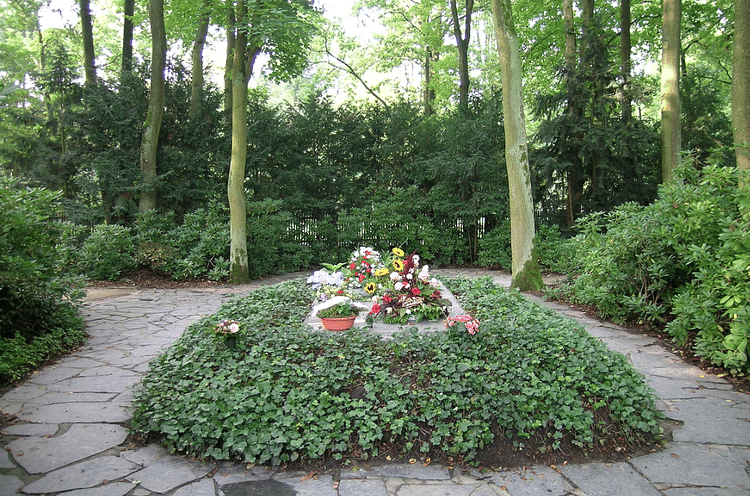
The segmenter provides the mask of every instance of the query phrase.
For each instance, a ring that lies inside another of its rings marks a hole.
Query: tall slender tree
[[[735,145],[737,167],[740,173],[740,186],[750,189],[750,0],[735,0],[735,19],[732,78],[732,98],[731,109],[732,115],[733,137]]]
[[[133,35],[134,31],[133,18],[135,11],[135,0],[124,0],[123,21],[122,61],[121,68],[124,73],[132,70],[133,48]]]
[[[631,51],[632,47],[631,38],[631,0],[620,0],[620,67],[622,83],[621,120],[625,123],[629,123],[632,117],[631,86]]]
[[[522,69],[518,40],[515,30],[510,0],[492,0],[492,8],[502,75],[503,105],[503,118],[505,134],[505,153],[510,195],[512,270],[512,286],[524,290],[538,290],[542,285],[541,272],[533,253],[535,233],[535,226],[529,165],[528,144],[523,106]]]
[[[96,81],[95,54],[93,38],[93,25],[90,7],[90,0],[79,0],[80,17],[81,21],[84,55],[85,85],[94,84]]]
[[[248,87],[245,62],[248,40],[247,29],[237,29],[235,36],[235,43],[232,67],[232,145],[229,176],[227,189],[230,212],[230,283],[243,283],[249,281],[249,271],[246,232],[246,200],[244,186],[247,149],[247,108],[248,100],[247,91]],[[236,23],[248,25],[247,9],[244,0],[238,0],[235,7]]]
[[[194,118],[199,112],[202,99],[202,91],[204,82],[203,71],[203,51],[208,32],[211,14],[208,0],[204,0],[202,11],[192,50],[192,74],[191,97],[189,111],[189,117]]]
[[[465,0],[464,13],[464,27],[462,32],[460,18],[457,5],[457,0],[450,0],[451,15],[453,28],[453,32],[457,47],[459,64],[458,63],[459,81],[459,107],[462,112],[468,112],[468,103],[470,83],[469,64],[468,56],[471,33],[471,23],[474,4],[474,0]]]
[[[662,64],[661,69],[661,136],[662,158],[662,181],[666,183],[672,180],[674,170],[679,164],[681,148],[681,126],[680,81],[680,64],[681,0],[663,0]]]
[[[249,270],[246,231],[246,200],[244,187],[247,151],[247,125],[248,85],[256,58],[261,51],[268,52],[271,76],[282,81],[300,73],[304,67],[314,26],[306,14],[312,11],[310,0],[236,0],[233,9],[235,18],[234,31],[234,46],[231,71],[232,79],[232,147],[227,191],[230,209],[230,282],[235,283],[246,282],[249,278]]]
[[[157,191],[155,181],[157,174],[157,152],[162,119],[164,111],[165,89],[165,80],[164,75],[167,48],[164,18],[164,0],[149,0],[149,20],[151,28],[152,55],[151,76],[148,111],[141,143],[140,166],[143,181],[139,202],[139,210],[143,212],[154,210],[157,204]]]

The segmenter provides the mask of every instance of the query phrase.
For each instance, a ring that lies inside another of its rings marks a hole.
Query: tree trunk
[[[474,1],[472,0],[466,0],[465,7],[465,13],[464,30],[462,34],[459,16],[457,6],[457,0],[450,0],[450,4],[453,24],[453,30],[458,50],[459,60],[459,107],[462,112],[468,112],[468,102],[470,82],[468,58],[468,51],[470,42],[471,30],[471,19]]]
[[[514,27],[511,8],[511,0],[492,0],[492,8],[502,75],[503,105],[503,116],[505,135],[505,153],[509,184],[511,219],[512,279],[511,287],[523,290],[537,290],[543,286],[539,265],[534,258],[533,249],[535,234],[535,226],[531,188],[527,138],[523,108],[522,73],[518,39]]]
[[[134,31],[132,18],[134,14],[135,6],[135,0],[124,0],[124,13],[123,32],[122,55],[122,72],[128,72],[132,70],[132,66],[133,50],[132,46],[133,38],[133,31]]]
[[[205,1],[204,6],[205,11],[200,20],[192,51],[192,76],[191,95],[189,111],[189,116],[191,119],[196,117],[199,113],[202,101],[202,91],[204,82],[203,73],[203,50],[208,32],[210,17],[209,7]]]
[[[139,212],[155,210],[157,201],[157,190],[153,183],[157,175],[157,154],[160,129],[164,110],[165,88],[164,73],[167,49],[163,7],[163,0],[149,0],[149,19],[151,27],[152,53],[151,80],[148,111],[141,146],[140,163],[143,185],[139,201]]]
[[[735,147],[737,167],[740,174],[740,187],[750,189],[750,0],[735,0],[735,18],[732,81],[732,95],[731,106],[733,133]]]
[[[94,84],[96,81],[95,56],[93,38],[92,20],[90,10],[90,0],[79,0],[80,13],[82,32],[84,55],[85,85]]]
[[[228,16],[228,27],[226,31],[227,41],[226,59],[224,77],[224,109],[227,114],[231,114],[233,107],[232,101],[233,89],[233,70],[234,50],[236,45],[235,28],[236,19],[233,6],[230,5]]]
[[[665,184],[673,179],[673,172],[679,163],[681,147],[681,117],[679,85],[680,79],[680,38],[681,16],[681,0],[663,0],[662,66],[661,71],[661,134],[662,156],[662,180]]]
[[[567,113],[572,118],[580,113],[579,106],[573,88],[575,83],[577,50],[576,33],[574,25],[573,0],[563,0],[563,17],[565,36],[564,58],[566,85],[568,89],[567,104]],[[577,154],[567,158],[573,165],[565,174],[567,187],[566,222],[569,227],[575,223],[577,211],[576,205],[582,195],[582,186],[583,182],[580,177],[580,158]]]
[[[632,118],[632,105],[630,92],[631,76],[631,38],[630,34],[631,24],[631,4],[630,0],[621,0],[620,8],[621,20],[620,51],[622,86],[621,119],[625,124],[629,123]]]
[[[247,149],[247,105],[248,101],[247,90],[246,61],[247,35],[245,30],[237,30],[236,34],[232,65],[232,142],[229,177],[227,190],[230,210],[230,282],[235,284],[246,283],[249,279],[249,274],[246,229],[246,201],[244,185]],[[244,0],[238,0],[236,8],[236,17],[239,22],[246,22],[246,16]]]

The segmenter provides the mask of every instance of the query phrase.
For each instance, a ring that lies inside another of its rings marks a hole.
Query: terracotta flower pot
[[[342,331],[350,329],[352,327],[357,316],[353,315],[349,317],[336,318],[336,317],[321,318],[321,322],[323,326],[326,330],[333,331]]]

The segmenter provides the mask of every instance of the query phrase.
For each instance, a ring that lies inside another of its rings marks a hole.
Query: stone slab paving
[[[750,496],[750,398],[733,390],[726,381],[687,364],[649,337],[633,334],[611,323],[601,322],[576,310],[532,297],[536,301],[579,321],[589,332],[613,350],[624,354],[655,391],[660,409],[679,426],[664,450],[617,463],[594,463],[559,467],[537,466],[488,473],[460,470],[435,464],[427,466],[397,463],[364,469],[342,469],[333,473],[309,474],[229,463],[213,464],[171,455],[162,446],[129,446],[126,438],[131,389],[148,369],[148,362],[171,344],[188,325],[213,312],[227,299],[300,274],[294,274],[242,286],[167,290],[118,289],[113,291],[95,290],[89,296],[83,310],[90,338],[79,351],[40,371],[0,398],[0,412],[16,418],[4,431],[6,446],[0,457],[0,496],[19,494],[61,496],[431,496]],[[489,274],[499,284],[509,286],[510,275],[473,269],[434,270],[439,275],[472,277]]]

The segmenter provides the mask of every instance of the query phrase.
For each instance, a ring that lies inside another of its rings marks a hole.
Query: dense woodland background
[[[428,262],[439,265],[476,263],[510,269],[510,206],[504,147],[501,75],[490,1],[361,0],[353,13],[378,23],[376,31],[353,31],[309,0],[168,0],[80,1],[65,27],[44,25],[59,6],[47,0],[0,0],[0,174],[6,197],[6,217],[33,225],[12,207],[35,204],[41,217],[62,221],[58,257],[65,274],[114,279],[138,267],[161,271],[175,278],[205,277],[221,280],[230,275],[230,168],[241,166],[249,276],[254,277],[342,260],[359,244],[419,250]],[[732,119],[748,125],[731,99],[748,100],[733,72],[745,67],[747,16],[734,16],[748,1],[593,2],[517,0],[511,6],[520,47],[531,178],[540,264],[549,269],[589,274],[594,252],[580,252],[621,221],[652,215],[654,224],[697,204],[666,201],[689,188],[713,185],[694,194],[715,206],[684,215],[711,223],[711,229],[648,238],[674,241],[667,250],[631,254],[638,269],[622,269],[634,283],[631,303],[592,301],[630,283],[612,280],[578,289],[579,298],[622,320],[648,318],[663,326],[674,320],[673,297],[697,281],[697,268],[678,258],[704,242],[704,253],[735,243],[725,261],[742,275],[747,239],[727,241],[719,233],[745,233],[748,208],[738,181]],[[711,296],[712,341],[735,370],[745,367],[748,330],[743,281]],[[7,302],[19,297],[24,266],[22,253],[3,262]],[[29,201],[22,187],[43,188],[58,195]],[[693,321],[678,332],[689,343],[698,325]],[[683,267],[679,274],[659,275],[660,266]],[[634,238],[630,230],[618,240],[624,250]],[[631,227],[644,235],[649,219]],[[664,144],[677,136],[676,154]],[[597,259],[621,263],[623,254]],[[667,37],[677,27],[676,43]]]

